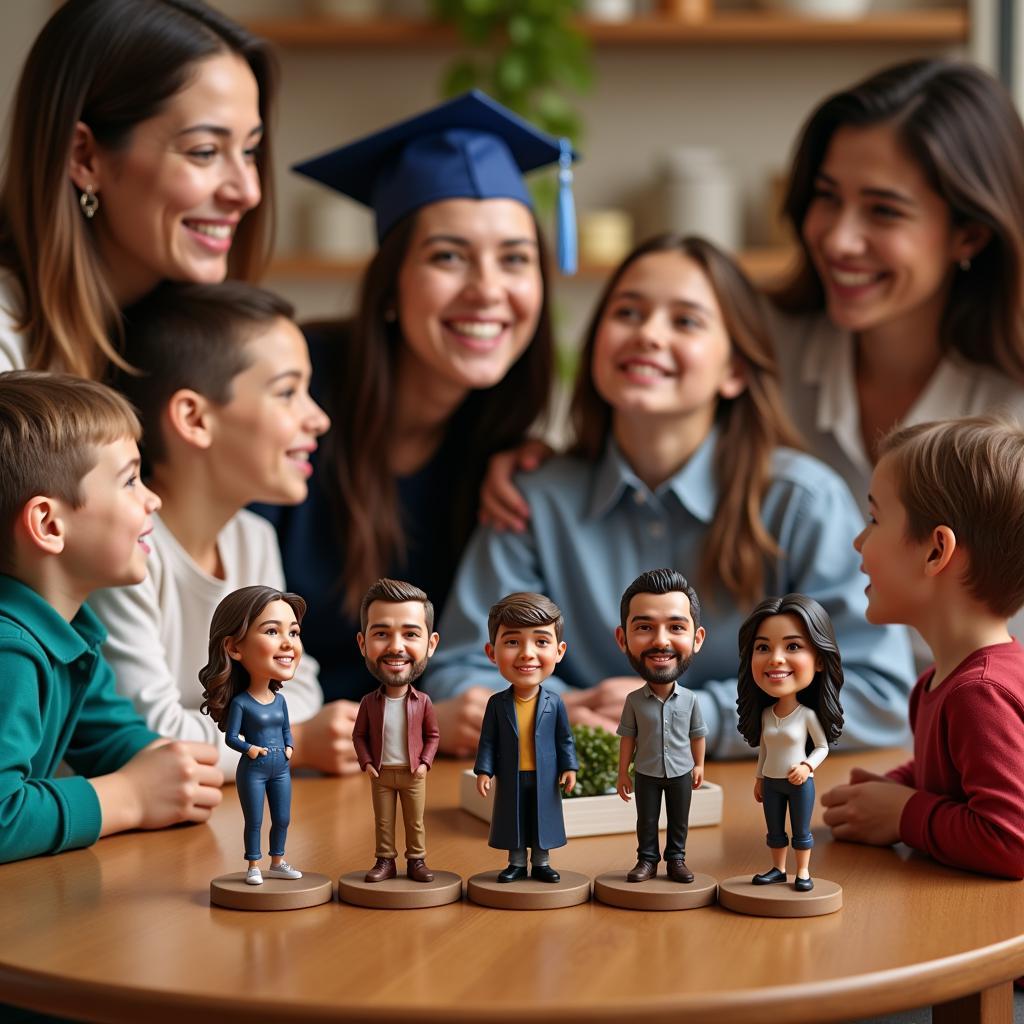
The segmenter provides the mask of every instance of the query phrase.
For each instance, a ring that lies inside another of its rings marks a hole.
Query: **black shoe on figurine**
[[[525,866],[509,864],[505,869],[498,873],[497,878],[497,882],[502,883],[510,883],[516,881],[527,879],[527,870]]]
[[[692,883],[694,880],[694,875],[686,865],[685,860],[679,859],[666,861],[667,874],[670,880],[679,883]]]
[[[560,874],[548,864],[539,865],[533,864],[531,871],[531,877],[535,880],[548,883],[558,883],[560,880]]]
[[[786,872],[774,867],[765,873],[753,875],[752,884],[757,885],[763,885],[779,883],[785,883],[787,880]]]
[[[801,892],[810,892],[813,888],[813,880],[809,877],[805,878],[797,877],[794,882],[794,890]]]
[[[377,857],[375,864],[365,875],[365,882],[370,883],[380,882],[389,879],[395,878],[397,874],[396,862],[394,858]]]
[[[637,863],[628,873],[625,880],[630,883],[638,883],[647,881],[656,876],[657,870],[657,863],[648,860],[638,859]]]

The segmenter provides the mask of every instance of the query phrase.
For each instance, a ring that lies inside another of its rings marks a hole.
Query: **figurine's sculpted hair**
[[[829,615],[817,601],[804,595],[791,593],[781,597],[770,597],[761,602],[741,625],[739,632],[739,658],[737,710],[739,717],[738,730],[752,747],[759,746],[761,739],[761,722],[764,709],[775,703],[775,699],[759,688],[753,678],[751,668],[754,642],[763,619],[776,615],[794,615],[802,622],[812,645],[823,662],[823,669],[816,673],[811,685],[796,694],[797,700],[814,711],[829,743],[836,743],[842,731],[843,710],[839,700],[839,692],[843,684],[843,671],[838,647]]]
[[[516,592],[506,596],[490,608],[488,619],[488,630],[489,642],[493,645],[500,627],[513,628],[525,628],[552,625],[557,642],[562,642],[564,622],[562,613],[558,606],[544,595],[531,592]]]
[[[628,614],[632,599],[639,594],[648,594],[661,595],[678,592],[685,594],[689,601],[691,616],[694,632],[701,626],[701,615],[700,602],[696,592],[683,574],[673,569],[662,568],[646,571],[636,578],[623,593],[620,603],[620,624],[623,631],[627,631]]]
[[[97,447],[125,438],[140,439],[140,423],[126,399],[104,385],[68,375],[23,370],[0,373],[0,522],[0,568],[11,567],[14,521],[28,500],[38,494],[56,498],[76,509],[82,505],[81,482],[97,463]]]
[[[1024,424],[995,417],[976,417],[920,424],[894,430],[881,442],[880,457],[888,457],[894,469],[900,500],[906,512],[908,541],[923,542],[937,525],[947,526],[969,555],[964,584],[971,595],[1000,617],[1010,618],[1024,603]]]
[[[199,680],[203,687],[204,700],[200,708],[201,713],[210,715],[222,732],[226,731],[228,709],[234,697],[248,688],[250,680],[246,668],[228,656],[226,646],[228,640],[239,642],[244,638],[250,627],[268,605],[279,600],[285,601],[293,609],[297,621],[301,623],[306,610],[306,602],[300,595],[258,585],[239,589],[226,596],[216,608],[211,621],[207,663],[199,672]],[[276,693],[283,684],[277,680],[270,680],[270,690]]]
[[[360,607],[360,617],[361,631],[365,634],[368,623],[368,614],[370,606],[374,601],[393,603],[418,602],[423,605],[425,624],[428,633],[433,631],[434,621],[434,606],[424,591],[408,582],[387,578],[381,578],[374,582],[365,594]]]

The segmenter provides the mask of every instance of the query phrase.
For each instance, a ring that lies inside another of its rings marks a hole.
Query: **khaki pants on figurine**
[[[396,800],[400,798],[404,822],[406,847],[405,856],[407,860],[426,857],[424,819],[426,778],[416,778],[407,767],[381,767],[379,778],[371,778],[372,788],[372,801],[376,824],[376,858],[396,859],[397,855],[395,835],[396,819]]]

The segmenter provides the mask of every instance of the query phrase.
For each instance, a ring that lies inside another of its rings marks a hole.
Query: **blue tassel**
[[[572,163],[573,159],[573,152],[570,142],[567,138],[560,138],[560,150],[558,180],[559,182],[556,213],[557,223],[557,253],[559,270],[563,276],[573,276],[577,269],[577,231],[575,209],[572,187],[573,179]]]

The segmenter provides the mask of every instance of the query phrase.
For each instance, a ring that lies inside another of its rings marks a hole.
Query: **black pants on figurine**
[[[660,860],[658,828],[662,799],[664,793],[667,816],[667,832],[665,852],[665,860],[684,860],[692,792],[692,773],[688,772],[683,775],[672,778],[654,777],[635,772],[634,787],[637,816],[638,860],[656,863]]]

